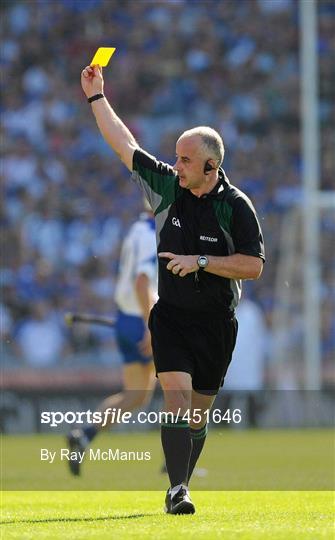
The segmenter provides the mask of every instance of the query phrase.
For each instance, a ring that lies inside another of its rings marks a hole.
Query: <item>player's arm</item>
[[[101,133],[106,141],[116,153],[131,172],[133,167],[133,155],[138,145],[134,137],[109,104],[108,100],[105,97],[94,101],[91,104],[96,121]],[[104,82],[102,74],[102,69],[98,66],[88,66],[81,72],[81,84],[86,97],[89,98],[97,94],[103,94]]]
[[[204,271],[230,279],[234,279],[251,280],[258,279],[261,275],[263,267],[263,260],[258,257],[236,253],[231,255],[222,257],[214,256],[208,256],[208,264]]]
[[[148,322],[150,311],[154,302],[151,292],[150,288],[150,284],[148,276],[144,273],[140,273],[135,279],[135,290],[138,301],[141,309],[143,319],[146,325]]]
[[[150,286],[150,282],[148,276],[144,273],[139,273],[135,279],[135,288],[136,294],[140,307],[142,314],[143,319],[146,326],[146,330],[143,338],[139,344],[139,348],[142,353],[146,356],[152,356],[151,340],[150,332],[148,326],[148,322],[150,311],[154,302],[151,291]]]
[[[230,279],[258,279],[262,272],[263,264],[263,260],[258,257],[236,253],[228,256],[206,256],[208,260],[208,264],[204,271],[223,277]],[[198,261],[199,255],[180,255],[169,252],[162,252],[158,254],[160,258],[170,259],[167,267],[173,274],[177,274],[181,277],[184,277],[188,274],[199,270]]]

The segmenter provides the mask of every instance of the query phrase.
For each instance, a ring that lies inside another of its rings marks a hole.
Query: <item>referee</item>
[[[260,278],[264,260],[264,249],[261,229],[254,209],[249,199],[229,182],[221,166],[225,154],[221,136],[213,129],[206,127],[194,128],[183,133],[176,143],[176,164],[172,167],[161,162],[141,149],[132,135],[113,110],[103,94],[103,76],[100,66],[88,66],[82,72],[81,79],[82,87],[91,105],[99,128],[104,138],[132,173],[133,178],[143,190],[155,214],[159,265],[159,300],[151,311],[149,322],[155,367],[164,394],[165,410],[171,413],[169,421],[161,426],[161,439],[171,486],[166,493],[165,512],[173,514],[186,514],[196,512],[189,495],[188,484],[206,438],[208,413],[222,384],[231,359],[237,336],[237,322],[233,313],[241,295],[241,280]]]

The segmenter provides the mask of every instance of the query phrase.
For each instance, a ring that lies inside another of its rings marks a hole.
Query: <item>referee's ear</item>
[[[204,165],[204,169],[203,171],[205,175],[207,175],[213,170],[217,169],[219,166],[218,160],[216,160],[209,158],[211,159],[207,159]]]

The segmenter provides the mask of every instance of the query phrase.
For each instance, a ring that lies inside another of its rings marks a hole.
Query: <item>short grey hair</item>
[[[180,138],[198,135],[201,137],[204,152],[206,159],[213,159],[218,162],[219,167],[223,161],[224,157],[224,144],[222,138],[218,132],[212,128],[207,126],[199,126],[190,129],[182,133]]]

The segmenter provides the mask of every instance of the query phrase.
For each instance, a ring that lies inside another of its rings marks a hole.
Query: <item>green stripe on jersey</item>
[[[149,192],[149,199],[153,204],[155,216],[167,209],[182,193],[182,189],[180,187],[175,175],[170,174],[164,175],[155,172],[150,169],[138,164],[134,170],[138,179],[143,186],[145,191]]]
[[[173,184],[172,182],[166,182],[167,186],[164,186],[164,190],[162,194],[162,200],[160,204],[155,211],[155,215],[156,215],[160,213],[171,205],[182,193],[182,191],[174,178]]]
[[[221,228],[231,234],[232,216],[232,209],[230,205],[226,201],[214,200],[213,202],[215,213]]]

